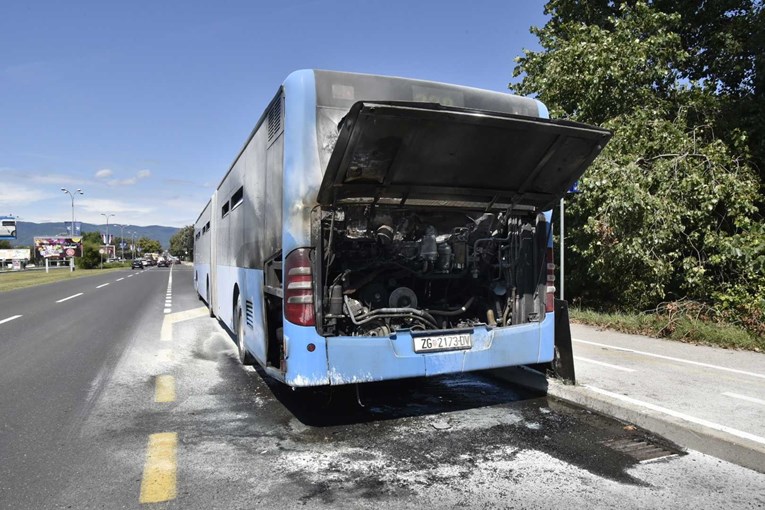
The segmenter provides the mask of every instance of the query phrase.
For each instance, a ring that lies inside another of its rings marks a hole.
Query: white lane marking
[[[109,283],[105,283],[96,287],[98,289],[109,285]]]
[[[120,281],[124,280],[124,278],[120,278],[115,281]]]
[[[80,296],[84,294],[83,292],[76,294],[62,299],[57,301],[56,302],[56,303],[60,303],[74,298]]]
[[[626,352],[673,361],[683,363],[730,372],[765,379],[765,374],[761,374],[735,369],[679,358],[678,358],[642,351],[605,344],[578,339],[574,338],[573,341],[590,345],[598,346],[610,349]]]
[[[133,276],[132,274],[130,275],[128,275],[127,278],[129,278]]]
[[[628,368],[615,365],[582,357],[576,356],[573,358],[577,361],[583,361],[587,363],[590,363],[610,368],[617,370],[628,372],[634,372],[636,370]]]
[[[165,308],[164,311],[165,314],[167,314],[171,313],[171,308]]]
[[[724,392],[721,394],[730,397],[755,403],[762,405],[765,405],[765,400],[758,399],[756,398],[738,394],[729,392]]]
[[[765,438],[746,432],[695,417],[653,404],[635,399],[619,394],[588,385],[584,385],[583,387],[600,394],[639,406],[693,423],[720,431],[761,444],[765,445]]]
[[[0,319],[0,324],[3,324],[9,322],[18,318],[22,317],[22,315],[17,315],[1,320]]]

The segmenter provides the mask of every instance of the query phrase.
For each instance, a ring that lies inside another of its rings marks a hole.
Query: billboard
[[[79,257],[82,253],[82,237],[34,237],[35,252],[41,257],[48,258],[58,258],[63,259],[71,257]]]
[[[0,260],[26,260],[30,259],[30,249],[0,249]]]
[[[16,227],[16,218],[12,216],[0,216],[0,240],[9,240],[17,238]]]

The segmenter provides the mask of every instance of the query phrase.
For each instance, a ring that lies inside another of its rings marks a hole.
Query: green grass
[[[68,268],[62,268],[52,269],[47,274],[44,269],[38,270],[14,271],[0,273],[0,292],[8,291],[31,286],[42,285],[64,280],[68,280],[96,275],[114,271],[123,268],[98,269],[92,269],[88,270],[78,269],[71,273]]]
[[[765,352],[765,338],[756,336],[743,329],[730,324],[713,322],[680,315],[673,316],[653,313],[638,314],[620,313],[605,313],[582,309],[571,308],[569,312],[572,322],[579,323],[611,329],[622,332],[671,339],[689,343],[694,343],[726,348],[730,348]]]

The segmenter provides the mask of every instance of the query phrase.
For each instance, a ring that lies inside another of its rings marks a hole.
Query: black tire
[[[254,364],[255,360],[253,356],[247,351],[244,341],[244,321],[241,306],[237,304],[235,319],[236,339],[240,363],[245,366]]]

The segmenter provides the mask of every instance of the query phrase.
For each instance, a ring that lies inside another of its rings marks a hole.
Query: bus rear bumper
[[[554,313],[547,313],[542,323],[529,323],[515,326],[490,328],[485,326],[478,326],[472,329],[472,345],[471,349],[440,352],[415,353],[413,335],[408,331],[399,331],[389,337],[343,336],[326,338],[319,336],[314,328],[285,327],[285,336],[289,331],[287,369],[284,381],[291,386],[341,385],[413,377],[420,377],[549,362],[554,358]],[[314,343],[315,351],[309,352],[307,348],[308,343]]]

